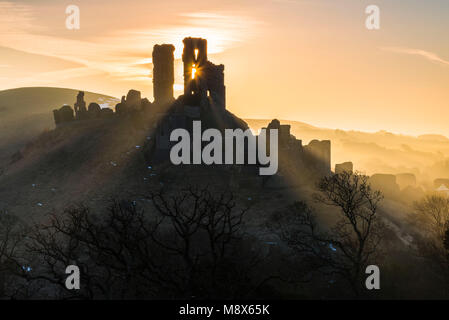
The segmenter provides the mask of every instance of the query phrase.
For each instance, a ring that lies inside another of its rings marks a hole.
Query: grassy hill
[[[73,105],[76,100],[78,90],[72,89],[44,87],[30,87],[28,88],[20,88],[0,91],[0,162],[9,156],[19,148],[46,129],[52,129],[54,126],[52,110],[60,107],[65,104]],[[86,92],[85,99],[87,103],[96,102],[105,106],[108,104],[112,107],[116,104],[117,98],[94,93]]]
[[[355,169],[363,171],[369,174],[378,173],[394,173],[411,172],[417,175],[419,180],[426,181],[431,185],[431,181],[436,178],[449,178],[449,163],[446,159],[449,155],[449,139],[444,136],[431,134],[416,137],[381,131],[374,133],[355,131],[347,131],[336,129],[319,128],[302,122],[286,120],[281,120],[282,123],[291,125],[291,133],[301,140],[306,144],[315,139],[328,139],[332,141],[332,164],[350,161],[354,163]],[[32,87],[0,91],[0,168],[9,162],[13,154],[44,131],[54,128],[52,110],[66,104],[73,105],[79,90],[71,89],[44,87]],[[87,103],[96,102],[104,106],[113,106],[118,102],[116,98],[90,92],[85,92],[85,99]],[[249,126],[256,129],[266,126],[272,119],[245,119]]]
[[[148,204],[144,198],[150,189],[157,190],[162,187],[166,190],[176,188],[184,182],[200,185],[227,187],[230,183],[230,177],[233,172],[226,166],[190,166],[182,168],[165,164],[153,164],[149,156],[154,146],[154,131],[157,119],[155,114],[146,113],[128,117],[112,117],[108,119],[92,119],[68,123],[38,134],[9,159],[8,164],[0,167],[0,210],[6,210],[26,219],[40,219],[45,217],[47,213],[58,211],[75,204],[84,203],[95,209],[103,209],[108,205],[111,198],[132,200],[141,204]],[[267,191],[268,195],[261,195],[250,188],[249,194],[239,189],[239,197],[245,201],[250,197],[252,204],[259,197],[266,200],[280,195]],[[283,205],[285,198],[272,199],[275,205]],[[233,173],[242,177],[241,172]],[[248,177],[253,178],[252,172]]]
[[[116,118],[105,120],[89,120],[72,123],[40,134],[19,151],[20,157],[3,168],[4,172],[0,176],[0,209],[5,208],[22,216],[39,216],[56,208],[62,208],[82,200],[100,202],[99,197],[112,194],[119,194],[124,196],[127,192],[139,190],[144,182],[142,171],[146,169],[143,153],[136,146],[143,146],[145,135],[144,130],[136,131],[131,122],[123,122]],[[133,187],[136,183],[140,187]],[[139,172],[133,172],[137,168]]]

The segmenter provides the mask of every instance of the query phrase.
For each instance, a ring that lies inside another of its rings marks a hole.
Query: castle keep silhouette
[[[182,56],[184,81],[184,94],[175,99],[173,87],[175,82],[174,69],[174,55],[175,47],[170,44],[155,45],[153,49],[153,91],[154,99],[152,103],[147,99],[141,97],[141,92],[134,90],[130,90],[115,107],[115,112],[109,108],[102,108],[96,103],[90,103],[87,109],[83,91],[79,92],[73,109],[67,105],[53,111],[55,123],[59,126],[69,122],[99,118],[124,117],[143,113],[154,118],[156,124],[155,131],[155,143],[152,157],[155,163],[169,159],[169,149],[176,143],[170,141],[170,134],[174,129],[181,128],[191,131],[193,120],[201,120],[202,129],[215,128],[221,131],[225,129],[248,129],[248,125],[226,109],[226,88],[224,82],[224,65],[216,65],[207,59],[207,39],[187,37],[183,41],[184,47]],[[302,146],[302,140],[296,139],[290,132],[290,125],[281,125],[278,120],[274,120],[267,126],[267,130],[277,129],[279,134],[279,161],[280,167],[294,167],[301,170],[313,171],[321,175],[329,174],[331,170],[331,144],[329,140],[320,141],[314,140],[307,145]]]

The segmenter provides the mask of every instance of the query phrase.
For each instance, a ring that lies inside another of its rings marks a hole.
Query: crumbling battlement
[[[305,170],[312,171],[320,175],[326,175],[331,173],[331,144],[330,140],[325,140],[321,141],[317,140],[313,140],[307,145],[302,145],[302,140],[298,139],[290,133],[291,125],[281,125],[279,120],[273,119],[267,127],[266,130],[276,129],[278,130],[279,162],[281,167],[293,167],[297,170]]]
[[[121,116],[137,112],[146,111],[151,109],[151,103],[147,98],[142,99],[140,91],[134,90],[130,90],[125,98],[123,95],[121,102],[115,106],[115,112],[110,108],[101,108],[99,104],[94,102],[90,103],[86,109],[86,103],[84,100],[84,92],[80,91],[77,96],[73,110],[69,105],[65,105],[59,109],[53,110],[55,124],[57,125],[78,120],[106,118],[116,115]]]

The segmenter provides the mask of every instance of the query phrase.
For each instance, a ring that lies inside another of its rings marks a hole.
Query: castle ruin
[[[91,103],[87,109],[83,91],[79,91],[74,108],[74,113],[70,106],[64,106],[58,110],[54,110],[54,116],[56,125],[77,120],[93,119],[114,116],[122,117],[131,114],[146,113],[155,118],[155,134],[153,156],[154,162],[167,161],[169,157],[169,151],[174,142],[170,141],[170,134],[174,129],[181,128],[191,131],[193,120],[201,120],[204,128],[215,128],[221,131],[225,129],[238,129],[247,130],[249,125],[226,110],[226,88],[224,82],[224,65],[217,65],[208,60],[207,39],[189,37],[183,40],[184,47],[182,56],[184,84],[184,94],[175,99],[173,86],[175,81],[174,70],[174,55],[175,47],[170,44],[155,45],[152,52],[153,64],[153,87],[154,99],[153,103],[142,97],[140,91],[130,90],[115,107],[115,112],[108,108],[101,108],[97,103]],[[296,170],[316,172],[320,175],[325,175],[331,173],[331,144],[329,140],[320,141],[314,140],[307,145],[303,145],[301,141],[290,133],[290,125],[281,125],[278,120],[273,120],[266,129],[277,129],[279,134],[279,162],[281,166],[292,167]]]

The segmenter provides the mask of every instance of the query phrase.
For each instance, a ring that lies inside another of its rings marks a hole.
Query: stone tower
[[[200,38],[189,38],[191,37],[183,39],[184,47],[182,58],[184,66],[184,92],[185,100],[187,105],[195,105],[199,106],[207,97],[207,86],[203,83],[208,80],[204,76],[208,60],[207,55],[207,40]]]
[[[175,47],[170,44],[165,44],[161,45],[155,45],[153,49],[153,55],[152,53],[153,63],[153,84],[154,102],[157,104],[165,104],[173,102],[174,98],[174,93],[173,89],[174,81],[174,55]]]

